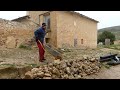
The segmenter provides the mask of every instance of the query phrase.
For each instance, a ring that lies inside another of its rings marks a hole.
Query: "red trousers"
[[[37,39],[36,43],[37,41],[37,45],[39,49],[39,61],[42,61],[44,58],[44,54],[45,52],[43,44],[39,41]]]

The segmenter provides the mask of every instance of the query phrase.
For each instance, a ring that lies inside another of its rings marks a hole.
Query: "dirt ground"
[[[65,57],[63,58],[72,58],[76,59],[82,57],[82,56],[87,55],[91,57],[94,57],[99,58],[101,56],[111,54],[118,54],[119,57],[120,55],[120,51],[118,50],[111,49],[105,48],[98,48],[100,49],[90,50],[75,50],[73,51],[75,52],[69,51],[66,53],[64,53]],[[117,66],[111,66],[108,68],[102,67],[99,73],[96,73],[96,74],[85,77],[85,79],[120,79],[120,65],[115,65]]]
[[[39,58],[38,55],[39,57],[38,49],[36,48],[31,50],[27,50],[18,48],[16,49],[0,49],[0,66],[5,65],[3,66],[8,65],[15,65],[22,66],[27,65],[38,64],[36,65],[43,64],[39,62]],[[50,62],[53,61],[54,57],[52,56],[48,53],[46,53],[45,56],[47,60],[46,62]]]
[[[40,63],[38,60],[38,50],[39,49],[35,48],[31,50],[19,49],[21,48],[13,49],[4,49],[0,48],[0,68],[3,67],[5,67],[9,65],[16,65],[18,66],[33,65],[33,64],[38,65],[43,64],[51,62],[55,60],[53,56],[46,52],[45,56],[47,60],[43,63]],[[116,53],[120,55],[120,51],[118,50],[109,49],[105,48],[98,48],[96,49],[82,50],[78,49],[74,50],[70,49],[70,50],[68,49],[64,50],[63,55],[63,60],[70,59],[78,59],[83,58],[83,56],[95,57],[99,59],[100,56],[109,54],[112,53],[110,54],[114,54]],[[118,66],[113,66],[108,69],[106,68],[102,68],[99,73],[98,73],[94,75],[87,76],[86,79],[120,79],[120,65],[116,65]]]
[[[86,79],[120,79],[120,65],[115,65],[117,66],[113,66],[108,69],[106,68],[102,68],[99,73],[97,73],[93,75],[87,76]]]

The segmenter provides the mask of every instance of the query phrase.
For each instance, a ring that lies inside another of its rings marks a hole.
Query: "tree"
[[[105,44],[105,39],[110,39],[112,45],[113,44],[114,44],[115,39],[116,39],[114,34],[108,31],[104,31],[104,32],[101,33],[103,34],[99,34],[98,37],[98,43],[101,42],[104,44]]]

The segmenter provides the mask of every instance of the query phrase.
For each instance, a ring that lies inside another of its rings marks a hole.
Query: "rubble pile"
[[[3,48],[7,48],[12,49],[17,48],[24,42],[28,39],[32,39],[30,38],[34,36],[33,33],[34,31],[32,30],[36,30],[38,27],[38,25],[37,25],[30,20],[26,19],[20,22],[11,20],[7,20],[0,18],[0,47]]]
[[[46,65],[39,66],[38,68],[33,68],[32,70],[25,73],[25,78],[23,79],[81,79],[88,75],[99,72],[99,71],[101,67],[101,66],[98,60],[95,58],[87,59],[89,58],[82,58],[84,59],[72,60],[65,60],[61,61],[57,60],[52,63],[50,63]]]

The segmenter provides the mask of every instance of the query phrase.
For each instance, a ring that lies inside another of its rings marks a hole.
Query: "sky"
[[[94,19],[100,22],[98,24],[98,29],[109,27],[113,26],[117,26],[120,25],[120,11],[75,11],[78,12],[84,15]],[[26,11],[0,11],[0,18],[7,19],[7,20],[11,20],[16,18],[21,17],[26,15]]]

